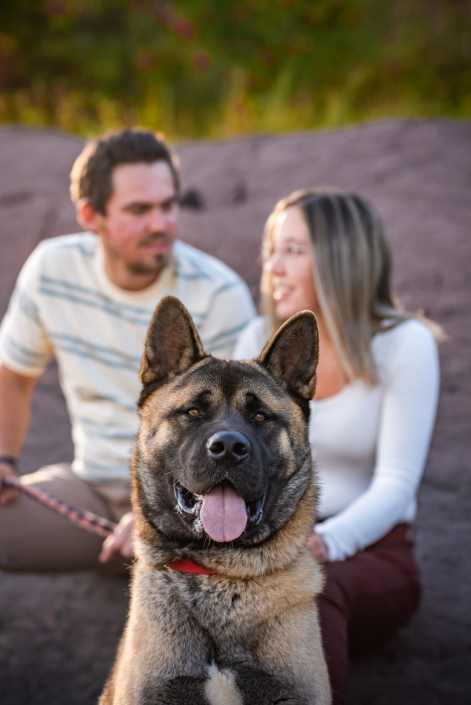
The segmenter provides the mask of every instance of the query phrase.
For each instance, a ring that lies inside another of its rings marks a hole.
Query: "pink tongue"
[[[246,506],[244,500],[237,494],[235,490],[228,486],[217,485],[208,493],[203,496],[203,502],[200,516],[206,533],[215,541],[220,542],[226,542],[234,540],[242,534],[246,526],[247,520],[247,515]]]

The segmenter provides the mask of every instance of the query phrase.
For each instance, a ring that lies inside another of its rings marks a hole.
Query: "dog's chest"
[[[312,603],[316,594],[322,590],[322,575],[313,562],[311,556],[307,556],[292,564],[285,570],[251,579],[232,579],[217,575],[197,575],[165,569],[152,576],[156,582],[156,592],[161,600],[188,615],[209,631],[214,631],[216,635],[225,630],[238,631],[242,635],[246,629],[249,633],[252,628],[285,613],[287,609],[294,609],[299,605]]]
[[[236,638],[239,643],[249,643],[253,640],[254,627],[266,617],[267,609],[266,600],[261,600],[260,592],[250,581],[233,581],[203,576],[196,576],[185,574],[172,574],[169,586],[169,598],[173,601],[205,630],[210,633],[213,639],[218,640],[222,637]]]

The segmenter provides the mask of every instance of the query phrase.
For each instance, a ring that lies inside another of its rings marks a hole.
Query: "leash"
[[[80,509],[35,487],[22,484],[19,479],[14,478],[2,479],[2,484],[7,487],[18,490],[35,501],[62,516],[77,526],[99,536],[106,537],[112,534],[116,526],[116,524],[89,511]]]

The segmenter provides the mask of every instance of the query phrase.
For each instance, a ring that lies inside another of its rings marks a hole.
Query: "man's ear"
[[[315,315],[309,311],[302,311],[286,321],[272,337],[263,350],[258,360],[286,390],[309,401],[314,397],[316,380],[316,370],[318,359],[319,345],[318,330]]]
[[[81,198],[76,204],[76,218],[80,225],[87,231],[93,232],[97,234],[100,232],[104,216],[93,209],[85,198]]]
[[[168,296],[163,298],[156,308],[147,335],[140,373],[140,379],[145,388],[152,384],[152,391],[175,376],[183,373],[198,361],[206,357],[200,339],[190,315],[178,298]],[[149,396],[144,388],[143,393],[144,397]]]

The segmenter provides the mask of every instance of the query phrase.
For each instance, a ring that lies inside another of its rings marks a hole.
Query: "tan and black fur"
[[[168,296],[158,305],[148,333],[141,372],[140,429],[133,460],[133,506],[136,516],[135,549],[129,617],[112,674],[99,701],[101,705],[275,705],[327,705],[331,702],[327,671],[323,654],[315,598],[323,585],[322,571],[305,546],[315,518],[316,488],[308,439],[309,400],[314,396],[318,341],[315,317],[307,311],[296,315],[275,334],[258,359],[246,362],[222,361],[205,354],[190,315],[178,300]],[[198,521],[197,499],[220,483],[229,483],[246,503],[249,521],[242,535],[233,542],[216,542],[209,538]],[[244,434],[248,455],[217,462],[208,453],[208,440],[221,430]],[[165,565],[184,557],[216,572],[212,575],[182,573]],[[195,515],[177,510],[176,487],[183,488],[189,505],[195,500]],[[258,524],[250,518],[253,506],[264,511]]]

